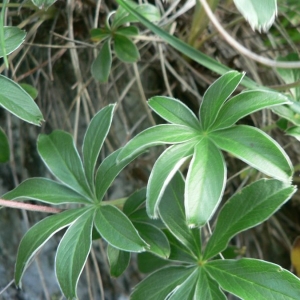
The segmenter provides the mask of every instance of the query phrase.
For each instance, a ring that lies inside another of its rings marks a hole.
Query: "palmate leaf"
[[[55,262],[55,269],[58,282],[63,293],[67,299],[77,298],[76,291],[78,281],[88,256],[92,245],[92,234],[93,222],[95,211],[94,209],[89,209],[76,220],[68,229],[61,240],[56,253]]]
[[[110,39],[107,39],[104,43],[96,58],[93,62],[91,68],[91,72],[93,77],[101,83],[107,82],[109,77],[110,72],[112,63],[111,44],[111,43]]]
[[[149,252],[142,252],[144,253],[139,253],[137,258],[138,268],[141,273],[150,273],[162,268],[163,267],[164,267],[170,263],[170,261],[168,260],[163,259]]]
[[[62,131],[57,130],[48,135],[41,134],[38,139],[38,151],[41,157],[48,168],[52,172],[54,176],[69,187],[88,199],[92,200],[91,192],[85,176],[83,166],[80,158],[71,135],[67,133]]]
[[[99,154],[109,130],[111,125],[113,114],[114,109],[115,105],[109,105],[99,111],[92,119],[87,129],[86,133],[84,137],[83,146],[83,156],[84,168],[87,179],[90,186],[93,191],[94,189],[94,185],[95,167]]]
[[[186,223],[186,219],[184,207],[184,193],[185,183],[181,173],[177,172],[172,179],[168,185],[165,191],[159,204],[159,213],[160,217],[170,232],[186,247],[197,257],[199,258],[201,251],[200,233],[198,229],[190,229]]]
[[[290,100],[283,94],[269,91],[259,90],[255,90],[251,91],[248,91],[241,93],[227,101],[221,109],[217,118],[215,122],[212,126],[213,130],[229,127],[235,124],[239,120],[244,117],[259,110],[285,104],[291,104]]]
[[[185,197],[185,208],[187,224],[191,227],[203,226],[209,220],[216,209],[222,197],[226,182],[226,165],[222,154],[218,148],[207,138],[203,138],[195,147],[195,151],[189,168],[186,180]]]
[[[210,133],[209,137],[219,148],[232,154],[256,169],[263,173],[279,180],[289,182],[293,173],[292,169],[293,169],[291,161],[285,152],[278,143],[269,136],[257,128],[243,125],[239,125],[226,129],[220,130]]]
[[[40,126],[42,121],[44,121],[42,114],[38,107],[30,95],[19,85],[13,81],[4,76],[0,75],[0,105],[13,114],[19,118],[29,123]]]
[[[94,221],[96,229],[105,240],[114,247],[121,250],[133,252],[141,252],[145,251],[148,246],[144,240],[140,236],[127,216],[114,206],[108,205],[102,205],[97,211],[95,217],[95,221]]]
[[[148,99],[148,104],[151,108],[154,111],[163,119],[170,123],[187,126],[197,130],[201,129],[199,121],[194,113],[184,104],[180,101],[176,99],[170,97],[162,96],[156,96]]]
[[[165,299],[174,289],[188,278],[193,272],[196,269],[192,267],[175,266],[171,266],[162,269],[155,272],[150,275],[135,287],[133,292],[131,296],[131,300],[150,300]]]
[[[91,204],[91,202],[73,190],[64,185],[46,178],[31,178],[26,180],[14,189],[3,195],[3,199],[12,200],[16,199],[19,200],[35,200],[54,205],[57,205],[66,203],[70,203]]]
[[[261,223],[267,219],[278,210],[280,206],[284,204],[296,191],[295,187],[286,184],[277,180],[270,180],[262,179],[246,187],[240,192],[236,194],[228,200],[220,212],[217,221],[216,227],[206,246],[203,256],[203,260],[206,260],[216,255],[225,249],[231,238],[240,232],[255,226]]]
[[[134,26],[128,26],[124,27],[121,27],[116,30],[116,33],[129,37],[133,37],[139,34],[139,30],[138,27]]]
[[[146,199],[146,188],[142,188],[141,190],[138,190],[133,193],[126,201],[123,207],[123,212],[128,216],[129,216],[137,210],[139,210],[138,209]]]
[[[217,117],[222,105],[229,97],[232,94],[239,84],[244,76],[244,73],[240,73],[236,71],[231,71],[223,75],[219,78],[208,88],[203,96],[203,99],[200,107],[199,114],[200,121],[204,130],[207,130],[214,122]]]
[[[194,146],[195,142],[183,143],[185,144],[174,145],[166,149],[160,156],[156,161],[151,172],[148,183],[147,190],[146,207],[148,215],[153,218],[158,218],[158,206],[165,189],[172,178],[177,171],[184,162],[193,154]]]
[[[189,141],[195,139],[199,136],[198,132],[192,128],[188,127],[184,125],[172,124],[164,124],[151,127],[143,131],[137,135],[127,143],[121,151],[118,157],[118,161],[120,162],[124,159],[133,156],[138,152],[142,153],[151,147],[159,145],[168,144],[175,144]]]
[[[260,33],[262,31],[267,32],[272,25],[274,21],[277,14],[277,0],[266,0],[262,1],[258,0],[234,0],[235,5],[240,12],[249,23],[253,30],[257,29]]]
[[[295,275],[275,264],[259,260],[243,258],[239,260],[214,260],[207,263],[203,266],[205,270],[212,278],[216,280],[223,289],[245,300],[262,299],[294,300],[299,299],[300,292],[300,280]]]
[[[125,271],[129,264],[130,260],[130,252],[126,252],[118,249],[108,244],[107,249],[107,254],[110,267],[110,272],[111,276],[116,277],[118,277]]]
[[[78,209],[68,210],[63,212],[46,218],[36,224],[28,230],[22,239],[19,246],[15,270],[15,283],[19,287],[21,279],[26,268],[30,260],[37,251],[57,232],[70,224],[76,220],[82,214],[87,211],[87,208],[82,208]]]

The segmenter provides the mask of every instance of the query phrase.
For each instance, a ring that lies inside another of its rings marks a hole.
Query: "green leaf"
[[[129,264],[130,260],[130,252],[128,252],[122,251],[113,247],[109,244],[108,243],[107,250],[107,254],[110,267],[110,272],[111,276],[115,277],[119,277],[125,271]]]
[[[127,199],[123,207],[123,212],[128,216],[129,216],[137,210],[142,204],[146,199],[146,188],[142,188],[142,189],[135,192]]]
[[[184,206],[184,193],[185,183],[183,177],[178,171],[168,185],[163,195],[159,205],[159,213],[160,217],[170,232],[185,246],[197,257],[201,256],[200,255],[201,249],[200,238],[200,234],[198,229],[191,229],[187,226],[185,213]]]
[[[44,178],[31,178],[26,180],[14,189],[3,195],[2,199],[13,200],[15,199],[20,200],[35,200],[54,205],[57,205],[66,203],[70,203],[91,204],[91,202],[86,199],[76,192],[66,186],[52,180]]]
[[[213,130],[217,129],[229,127],[233,125],[240,119],[250,114],[262,109],[285,104],[291,104],[290,100],[284,95],[279,93],[269,91],[259,90],[255,90],[251,91],[248,91],[241,93],[227,101],[221,109],[219,113],[218,117],[213,125]]]
[[[244,73],[240,73],[236,71],[230,71],[223,75],[219,78],[211,85],[209,87],[206,91],[203,97],[199,112],[200,121],[204,130],[206,130],[213,125],[214,122],[217,117],[220,110],[225,101],[226,101],[235,90],[241,81],[244,76]]]
[[[244,188],[244,189],[230,198],[223,207],[218,216],[216,227],[208,242],[203,256],[203,260],[206,260],[218,254],[226,248],[231,238],[241,231],[251,228],[261,223],[269,218],[273,214],[296,192],[296,188],[285,183],[275,180],[270,180],[262,179]]]
[[[163,258],[168,258],[170,254],[170,246],[167,238],[163,232],[161,230],[154,226],[150,224],[137,222],[134,222],[134,227],[138,230],[139,234],[141,237],[150,247],[148,251],[159,256]]]
[[[19,246],[16,263],[15,272],[15,282],[17,286],[20,286],[20,282],[24,272],[29,262],[35,253],[57,232],[63,228],[67,226],[73,222],[88,209],[84,208],[78,209],[68,210],[61,213],[44,218],[44,219],[36,224],[28,230],[22,239]]]
[[[118,34],[114,34],[114,47],[116,55],[120,60],[126,63],[133,63],[140,59],[139,51],[138,50],[136,46],[130,39],[123,35]]]
[[[209,56],[201,52],[179,39],[163,30],[158,26],[144,18],[141,14],[129,5],[127,1],[121,0],[116,0],[117,4],[118,3],[131,14],[139,21],[150,30],[160,37],[185,56],[190,58],[201,65],[221,75],[231,70],[230,68],[220,63]],[[243,81],[241,83],[245,86],[251,89],[263,88],[248,77],[244,77]]]
[[[96,193],[98,201],[102,201],[103,198],[111,184],[117,176],[123,169],[125,167],[133,160],[142,153],[140,152],[135,153],[135,155],[130,157],[123,160],[119,163],[117,163],[117,158],[122,148],[120,148],[105,158],[99,167],[96,174]]]
[[[295,125],[300,126],[300,114],[294,112],[291,107],[292,105],[287,106],[283,105],[285,106],[277,106],[272,108],[272,111],[278,115],[286,119],[291,122]]]
[[[143,131],[136,136],[128,142],[122,150],[118,157],[118,161],[129,158],[133,156],[138,152],[142,153],[151,147],[159,145],[170,144],[175,144],[189,141],[198,137],[198,132],[191,128],[183,125],[164,124],[151,127]]]
[[[168,122],[180,125],[184,125],[198,130],[200,129],[200,125],[199,121],[193,112],[184,104],[180,101],[176,99],[170,97],[162,96],[156,96],[149,99],[148,104],[151,108],[154,111],[161,117]]]
[[[195,292],[196,283],[198,280],[199,275],[198,272],[198,268],[196,268],[194,272],[183,282],[175,289],[174,288],[173,292],[169,295],[168,300],[174,300],[191,299],[195,300],[197,299],[201,300]]]
[[[239,125],[227,129],[211,132],[209,136],[216,145],[223,150],[229,152],[251,166],[265,174],[282,181],[290,181],[291,179],[293,167],[288,156],[278,143],[269,136],[260,130],[254,127]]]
[[[75,147],[73,139],[71,135],[67,133],[62,131],[57,130],[48,135],[40,134],[38,140],[38,151],[41,157],[48,168],[53,174],[56,177],[62,182],[72,189],[88,199],[92,200],[91,194],[84,172],[82,163],[76,148]]]
[[[152,218],[158,218],[158,206],[162,196],[168,184],[174,175],[183,163],[193,154],[193,150],[195,142],[189,142],[191,143],[186,143],[172,146],[166,149],[160,156],[156,161],[151,172],[148,182],[147,190],[146,207],[148,215]]]
[[[10,157],[10,152],[9,143],[6,135],[2,128],[0,126],[0,163],[4,163],[8,161],[9,161]]]
[[[50,6],[56,2],[58,0],[32,0],[33,4],[37,6],[39,9],[43,9],[47,10]]]
[[[91,68],[91,72],[93,77],[101,83],[104,83],[108,81],[112,63],[112,57],[111,50],[110,39],[107,39],[104,43],[96,58],[93,62]]]
[[[78,281],[90,251],[92,244],[92,233],[94,214],[95,213],[94,209],[90,209],[76,220],[68,229],[61,240],[57,250],[55,261],[55,269],[58,282],[63,293],[67,299],[77,298],[76,288],[77,288]]]
[[[295,126],[288,128],[285,133],[296,138],[299,142],[300,140],[300,127],[298,126]]]
[[[177,262],[181,264],[183,263],[195,265],[198,264],[199,258],[195,256],[195,254],[184,245],[180,242],[179,242],[177,238],[167,230],[164,231],[164,232],[168,238],[171,250],[171,252],[168,260],[170,261]],[[199,229],[196,230],[198,230],[199,238],[200,236]],[[192,229],[195,230],[197,229]]]
[[[116,33],[129,37],[133,37],[139,34],[139,29],[135,26],[125,26],[127,27],[122,27],[117,29],[116,32]]]
[[[13,26],[4,26],[4,40],[5,54],[8,55],[18,48],[24,41],[26,36],[26,32],[17,27]],[[0,46],[0,58],[5,56],[4,55],[3,50]]]
[[[38,107],[34,101],[28,93],[22,88],[18,84],[4,76],[0,75],[0,105],[10,112],[15,115],[19,118],[29,123],[40,126],[42,121],[44,121],[43,117]]]
[[[262,31],[267,32],[274,22],[275,18],[277,14],[277,5],[276,0],[266,0],[262,1],[258,0],[234,0],[235,5],[240,12],[249,23],[253,30],[257,29],[260,33]]]
[[[165,299],[174,289],[188,278],[195,269],[190,267],[176,266],[171,266],[157,271],[153,273],[145,279],[135,287],[130,299],[133,300],[152,300]]]
[[[149,252],[142,252],[144,253],[139,253],[137,257],[138,268],[141,273],[149,273],[157,270],[169,264],[169,261],[161,258]]]
[[[160,17],[160,13],[158,8],[156,6],[149,4],[138,4],[132,1],[127,0],[126,3],[129,6],[151,22],[154,22],[159,21]],[[134,15],[127,12],[124,8],[120,6],[116,12],[112,25],[112,28],[117,28],[122,25],[126,23],[130,23],[137,22],[138,20]]]
[[[103,205],[96,211],[95,222],[95,226],[97,230],[104,239],[110,244],[114,247],[121,250],[133,252],[141,252],[146,250],[147,245],[140,236],[127,216],[114,206],[108,205]]]
[[[262,299],[274,299],[294,300],[299,299],[300,281],[297,277],[288,271],[283,269],[279,266],[272,263],[254,259],[248,259],[244,258],[239,260],[215,260],[207,263],[203,266],[210,276],[216,280],[223,289],[245,300]]]
[[[277,71],[286,84],[290,84],[295,82],[299,80],[300,78],[300,70],[298,69],[284,69],[276,68]],[[281,61],[299,61],[299,57],[297,53],[291,53],[284,57],[279,57],[278,60]],[[289,90],[291,91],[291,92],[295,100],[299,102],[300,100],[300,87],[298,86]]]
[[[22,83],[20,83],[21,88],[23,88],[30,96],[31,97],[34,99],[36,99],[38,95],[38,93],[37,89],[32,86],[33,85]]]
[[[106,28],[95,28],[90,30],[91,40],[94,42],[102,41],[111,36],[111,31]]]
[[[111,125],[115,105],[108,105],[99,111],[92,119],[87,129],[86,133],[84,137],[83,146],[83,157],[85,174],[87,178],[89,184],[92,190],[94,190],[94,185],[95,167],[99,154],[109,130]]]
[[[188,172],[186,180],[185,199],[185,208],[187,223],[190,227],[196,227],[205,225],[209,220],[217,208],[222,198],[226,182],[226,165],[222,154],[218,148],[207,138],[203,138],[195,147],[195,151]]]
[[[203,300],[201,299],[210,300],[226,300],[227,298],[221,290],[219,284],[213,279],[205,272],[204,268],[200,267],[199,269],[198,267],[199,276],[198,280],[196,284],[195,295],[195,300]]]

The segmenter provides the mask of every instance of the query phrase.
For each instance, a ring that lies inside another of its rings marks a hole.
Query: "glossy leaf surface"
[[[206,263],[204,267],[206,272],[219,283],[223,289],[245,300],[262,299],[277,299],[294,300],[299,298],[300,280],[293,274],[277,265],[263,261],[254,259],[248,259],[244,258],[239,260],[216,260]]]
[[[239,94],[233,97],[228,101],[224,105],[221,109],[217,118],[213,125],[213,129],[229,127],[233,125],[239,120],[244,117],[250,114],[262,109],[285,104],[291,104],[290,100],[282,94],[268,91],[260,90],[256,90],[252,91],[247,91]]]
[[[111,68],[112,60],[111,47],[110,43],[110,39],[107,39],[104,43],[96,58],[93,62],[91,68],[91,72],[93,77],[101,83],[104,83],[108,81],[109,76]]]
[[[127,37],[123,35],[119,34],[115,34],[114,37],[114,47],[116,55],[120,60],[126,63],[133,63],[137,61],[140,57],[139,52],[135,44]]]
[[[163,258],[168,258],[170,254],[170,246],[167,238],[163,232],[161,230],[154,226],[150,224],[138,222],[134,222],[134,227],[138,230],[139,234],[141,237],[150,247],[148,251],[159,256]]]
[[[182,125],[166,124],[162,124],[148,128],[140,133],[128,142],[122,150],[118,157],[118,161],[122,161],[124,159],[132,156],[139,152],[141,153],[145,151],[149,148],[157,145],[168,144],[175,144],[185,142],[197,138],[198,134],[196,131],[189,127]]]
[[[95,217],[95,226],[97,230],[104,239],[110,244],[116,248],[120,250],[135,252],[141,252],[146,250],[147,245],[140,236],[129,219],[119,210],[115,207],[110,205],[102,205],[97,211]]]
[[[94,189],[95,166],[100,152],[111,125],[113,114],[114,109],[115,105],[108,105],[97,113],[92,119],[89,125],[84,138],[83,145],[83,157],[85,174],[89,183],[91,188]]]
[[[56,178],[57,178],[72,189],[88,199],[91,199],[91,194],[84,172],[83,166],[80,158],[76,148],[75,147],[72,136],[68,133],[61,131],[57,130],[48,135],[41,134],[38,139],[38,151],[41,157],[46,165]]]
[[[40,126],[42,121],[44,121],[42,114],[38,107],[34,101],[28,93],[22,88],[18,84],[4,76],[0,75],[0,105],[13,114],[19,118],[29,123]]]
[[[197,130],[200,129],[200,125],[199,121],[193,112],[184,104],[180,101],[176,99],[164,96],[156,96],[148,99],[148,104],[151,108],[154,111],[163,119],[170,123],[187,126],[193,128]]]
[[[5,54],[8,55],[18,48],[24,41],[26,36],[26,32],[17,27],[13,26],[4,26],[3,31],[4,29],[4,40]],[[0,47],[0,58],[4,56],[4,55],[2,47]]]
[[[147,191],[146,206],[148,215],[153,218],[158,218],[158,206],[165,189],[167,185],[180,167],[193,153],[194,143],[187,143],[185,144],[173,145],[165,150],[156,161],[151,172],[148,182]]]
[[[78,218],[68,229],[64,235],[57,249],[55,261],[55,269],[57,278],[61,289],[66,298],[69,299],[77,298],[77,294],[76,290],[78,281],[90,251],[92,243],[92,230],[93,226],[94,210],[89,210]]]
[[[74,203],[91,204],[91,202],[73,190],[64,185],[46,178],[31,178],[24,181],[18,186],[4,195],[3,196],[4,199],[13,200],[13,199],[24,200],[35,200],[54,205],[57,205],[67,203]]]
[[[211,85],[208,88],[203,96],[203,99],[199,111],[200,121],[204,130],[207,130],[214,122],[217,117],[222,105],[235,90],[242,79],[244,75],[236,71],[228,72],[219,78]]]
[[[129,264],[130,258],[130,253],[128,252],[122,251],[113,247],[109,244],[108,243],[107,250],[107,254],[110,267],[110,272],[111,276],[115,277],[119,277],[125,271]]]
[[[210,134],[210,137],[215,144],[224,151],[227,151],[245,162],[251,166],[265,174],[282,181],[290,181],[292,173],[292,165],[288,156],[277,142],[260,130],[249,126],[239,125],[227,129],[216,131]]]
[[[208,220],[209,220],[216,209],[222,197],[226,182],[226,167],[223,156],[219,149],[207,138],[203,138],[195,147],[194,155],[190,164],[186,180],[185,197],[185,208],[187,223],[190,227],[196,227],[205,225]]]
[[[270,180],[262,179],[246,187],[240,192],[236,194],[228,200],[218,215],[216,227],[208,242],[204,253],[203,258],[205,260],[214,256],[225,249],[231,238],[241,231],[248,229],[257,225],[268,219],[273,214],[296,192],[295,187],[286,184],[277,180]]]
[[[196,234],[198,234],[198,239],[196,235],[195,236],[195,230],[189,228],[186,222],[186,219],[184,207],[184,193],[185,183],[183,177],[178,171],[168,185],[162,197],[161,201],[159,205],[159,213],[160,217],[170,232],[185,246],[193,253],[194,253],[196,257],[200,255],[201,248],[200,241],[200,235],[197,229]]]
[[[150,275],[135,287],[133,292],[131,296],[131,300],[140,300],[142,299],[147,300],[151,300],[164,299],[180,284],[190,276],[194,269],[186,267],[180,266],[170,266],[155,272]]]
[[[57,232],[63,228],[67,226],[76,220],[87,209],[76,209],[72,210],[68,210],[64,212],[45,218],[36,224],[28,230],[22,239],[19,246],[15,270],[15,282],[17,286],[19,285],[24,272],[30,260],[37,251]]]
[[[274,21],[277,14],[277,0],[266,0],[262,1],[258,0],[234,0],[235,5],[240,12],[249,23],[253,30],[257,29],[260,33],[262,31],[267,32],[272,25]]]

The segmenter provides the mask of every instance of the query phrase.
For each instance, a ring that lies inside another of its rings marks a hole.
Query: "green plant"
[[[98,112],[92,120],[86,132],[82,148],[83,158],[82,162],[69,134],[62,131],[55,131],[48,136],[40,135],[38,142],[38,151],[47,167],[61,183],[43,178],[34,178],[26,180],[13,190],[4,195],[4,199],[21,200],[32,199],[54,205],[69,203],[77,204],[81,207],[66,210],[44,219],[32,227],[24,236],[19,247],[16,265],[15,282],[19,285],[27,264],[40,247],[59,230],[69,227],[61,240],[56,253],[56,272],[58,281],[65,296],[69,299],[76,297],[76,286],[91,247],[92,239],[101,237],[109,243],[108,254],[112,276],[119,276],[127,267],[131,252],[149,251],[152,255],[144,267],[152,270],[164,265],[171,265],[156,271],[137,286],[132,295],[132,299],[182,299],[183,295],[198,299],[221,299],[225,297],[221,289],[250,300],[249,295],[269,297],[289,297],[294,300],[300,286],[300,281],[292,274],[271,263],[252,259],[214,259],[225,250],[233,236],[266,220],[293,195],[296,189],[290,185],[292,167],[288,157],[280,146],[266,134],[255,128],[243,125],[234,125],[240,118],[260,109],[290,103],[282,94],[260,90],[246,91],[228,99],[244,76],[237,72],[228,72],[211,85],[205,94],[199,113],[199,120],[187,107],[177,100],[166,97],[155,97],[149,100],[150,107],[171,124],[158,125],[145,130],[134,138],[124,147],[112,153],[96,168],[99,153],[111,124],[114,105],[109,105]],[[134,194],[126,200],[102,201],[112,182],[121,170],[149,147],[166,143],[175,144],[164,151],[154,165],[147,188]],[[226,165],[220,149],[230,152],[255,168],[276,179],[262,179],[249,185],[226,202],[218,215],[216,226],[207,243],[201,237],[202,228],[208,223],[221,201],[226,181]],[[186,180],[177,171],[184,161],[192,157]],[[150,220],[147,215],[158,218],[162,221]],[[116,206],[123,206],[123,214]],[[274,280],[281,282],[274,287]],[[146,197],[146,209],[143,204]]]
[[[102,48],[91,66],[91,71],[94,78],[101,82],[107,82],[111,69],[112,60],[111,47],[112,42],[114,42],[114,48],[116,56],[118,59],[126,63],[135,63],[140,57],[138,49],[135,44],[131,39],[139,34],[139,29],[135,26],[124,26],[124,25],[138,21],[135,17],[127,12],[121,5],[117,10],[110,13],[107,17],[105,25],[105,28],[93,29],[91,31],[91,39],[95,42],[103,42]],[[131,1],[127,1],[127,4],[133,9],[152,22],[159,20],[160,16],[159,10],[155,6],[148,4],[139,5]],[[112,24],[110,26],[110,18],[113,16]]]

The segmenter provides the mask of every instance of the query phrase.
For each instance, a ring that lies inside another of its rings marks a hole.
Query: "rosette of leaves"
[[[137,230],[126,215],[115,206],[120,203],[116,201],[102,201],[112,182],[122,169],[134,159],[137,154],[117,165],[116,159],[121,149],[114,152],[104,159],[98,168],[95,168],[99,153],[110,128],[115,105],[109,105],[97,113],[91,121],[85,134],[82,149],[83,159],[81,159],[70,134],[58,130],[48,135],[40,134],[37,144],[39,154],[47,167],[60,182],[44,178],[32,178],[25,181],[13,190],[3,195],[3,199],[32,200],[39,201],[53,205],[58,205],[69,203],[78,208],[67,209],[57,214],[45,218],[29,229],[20,242],[17,257],[15,272],[15,279],[16,285],[20,286],[22,277],[29,262],[34,255],[55,233],[64,228],[68,228],[60,241],[56,254],[55,263],[56,275],[63,294],[69,299],[76,298],[76,286],[92,245],[92,236],[101,237],[109,243],[109,257],[112,262],[112,273],[116,272],[113,263],[115,255],[120,250],[130,252],[141,252],[147,249],[165,257],[168,256],[168,242],[163,233],[157,228],[151,227],[152,230],[164,240],[165,251],[156,251],[154,237],[147,235],[147,227],[140,226]]]
[[[116,57],[123,62],[128,63],[135,63],[140,57],[138,49],[132,39],[140,33],[137,27],[132,25],[126,25],[138,21],[134,16],[128,13],[125,9],[120,6],[118,10],[109,14],[106,20],[105,27],[101,28],[92,29],[90,33],[92,41],[97,42],[103,42],[102,47],[93,63],[91,67],[91,73],[95,79],[102,83],[107,81],[110,73],[112,62],[112,53],[111,49],[113,44]],[[159,10],[154,5],[148,4],[142,4],[140,5],[128,0],[127,4],[138,12],[144,17],[148,19],[149,21],[154,22],[159,20],[160,16]],[[113,19],[110,25],[110,19],[113,15]]]
[[[173,176],[184,162],[191,158],[186,180],[184,202],[187,224],[191,227],[203,226],[207,223],[218,206],[223,194],[226,182],[226,165],[221,151],[226,151],[245,162],[252,167],[271,177],[286,182],[290,182],[293,171],[289,157],[278,143],[265,133],[257,128],[249,126],[234,124],[240,119],[258,110],[290,103],[287,97],[279,93],[262,90],[245,91],[229,99],[230,96],[237,87],[244,75],[235,71],[231,71],[223,75],[208,88],[203,97],[199,112],[199,120],[190,109],[181,102],[173,98],[157,96],[152,98],[147,102],[151,109],[170,124],[163,124],[151,127],[142,132],[128,142],[120,152],[118,159],[119,163],[155,145],[173,144],[162,153],[155,163],[150,175],[147,188],[146,206],[148,215],[152,218],[158,218],[158,206],[164,191]]]
[[[249,185],[231,197],[221,209],[217,218],[214,230],[206,243],[201,243],[201,229],[187,226],[184,206],[185,190],[185,182],[183,177],[178,171],[168,185],[159,204],[158,211],[160,217],[167,229],[167,235],[172,249],[168,260],[163,260],[145,253],[138,254],[139,258],[140,269],[146,272],[156,270],[134,288],[130,300],[183,299],[208,300],[227,299],[224,292],[228,292],[242,299],[250,300],[255,299],[299,299],[300,280],[295,275],[275,264],[261,260],[248,258],[235,258],[239,254],[232,255],[233,245],[228,246],[230,241],[236,234],[261,223],[267,219],[285,203],[294,193],[296,189],[288,183],[273,179],[262,179]]]

